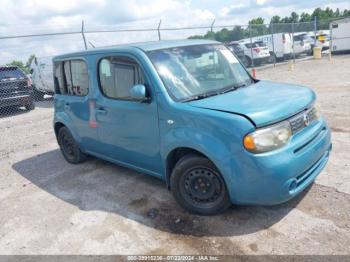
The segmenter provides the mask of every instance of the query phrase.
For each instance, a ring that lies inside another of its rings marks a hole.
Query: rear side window
[[[252,48],[251,47],[255,48],[259,46],[255,43],[250,44],[252,43],[247,43],[244,45],[248,48]]]
[[[88,70],[85,62],[81,60],[66,60],[68,61],[61,62],[55,65],[55,85],[56,93],[61,94],[68,95],[81,96],[85,96],[88,94],[89,86]]]
[[[130,94],[130,90],[134,85],[141,84],[145,84],[144,74],[141,68],[138,63],[134,60],[130,58],[124,57],[110,57],[104,58],[99,62],[99,72],[100,88],[104,95],[110,98],[120,99],[124,99],[126,100],[131,99]]]
[[[0,67],[0,81],[3,80],[18,79],[23,78],[21,79],[26,78],[25,74],[19,69],[15,67]]]
[[[302,35],[298,35],[293,37],[294,41],[300,41],[304,38],[303,37]]]

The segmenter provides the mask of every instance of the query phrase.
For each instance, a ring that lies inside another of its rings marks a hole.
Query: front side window
[[[186,100],[192,97],[207,94],[212,94],[215,92],[223,91],[234,86],[250,85],[253,81],[249,75],[233,54],[227,48],[222,45],[199,45],[197,46],[188,46],[157,50],[148,52],[149,57],[155,66],[167,89],[171,96],[177,101]]]
[[[110,57],[104,58],[99,62],[99,72],[100,86],[102,91],[104,95],[110,98],[121,99],[132,99],[130,95],[130,91],[133,86],[139,84],[145,85],[145,81],[144,74],[141,68],[135,60],[127,57]]]

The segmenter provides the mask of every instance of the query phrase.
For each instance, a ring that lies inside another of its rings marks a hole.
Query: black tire
[[[58,142],[62,153],[67,162],[74,164],[78,164],[83,162],[86,160],[87,156],[80,149],[74,138],[70,132],[67,127],[61,127],[58,132]]]
[[[263,63],[262,62],[261,60],[256,60],[255,58],[254,62],[254,66],[259,66]]]
[[[280,58],[277,57],[275,53],[271,52],[270,53],[270,62],[273,63],[275,62],[273,61],[277,62],[275,63],[280,62],[284,60],[284,57]]]
[[[232,205],[231,204],[224,180],[223,179],[215,165],[208,159],[202,156],[191,154],[180,159],[173,169],[170,180],[171,190],[174,197],[180,206],[192,213],[203,215],[214,215],[222,212]]]
[[[244,63],[245,67],[251,67],[252,63],[252,61],[250,57],[246,56],[245,55]]]
[[[25,105],[26,110],[31,111],[29,110],[34,110],[35,108],[35,104],[33,100],[31,99],[29,104]]]
[[[39,91],[34,88],[34,92],[33,96],[34,94],[34,99],[37,101],[42,101],[44,100],[44,96],[45,94]]]

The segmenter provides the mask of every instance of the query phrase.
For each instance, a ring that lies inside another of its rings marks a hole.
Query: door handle
[[[107,112],[104,108],[100,107],[102,108],[97,108],[95,109],[96,113],[102,114],[106,114]]]
[[[64,105],[65,110],[66,109],[70,109],[70,103],[66,102]]]

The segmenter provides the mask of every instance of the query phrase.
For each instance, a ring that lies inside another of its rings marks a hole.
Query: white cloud
[[[215,19],[215,15],[211,12],[208,10],[195,9],[193,12],[194,16],[195,17],[196,17],[202,20],[211,20]]]
[[[185,1],[175,0],[155,0],[151,1],[139,0],[121,0],[117,1],[111,0],[62,0],[58,1],[36,0],[2,0],[0,12],[0,35],[15,35],[49,33],[56,32],[79,31],[81,27],[81,20],[85,21],[86,30],[102,29],[141,28],[156,28],[159,19],[163,20],[162,27],[187,26],[194,23],[198,24],[215,18],[214,14],[208,10],[198,8],[192,9],[190,0]],[[83,47],[81,35],[69,36],[30,38],[25,38],[9,40],[0,40],[0,64],[16,58],[25,60],[32,52],[41,57],[80,49]],[[141,32],[131,33],[87,34],[87,39],[97,45],[108,45],[133,41],[157,40],[157,33]],[[179,31],[165,34],[168,38]]]
[[[263,5],[268,1],[266,0],[256,0],[256,3],[259,5]]]

